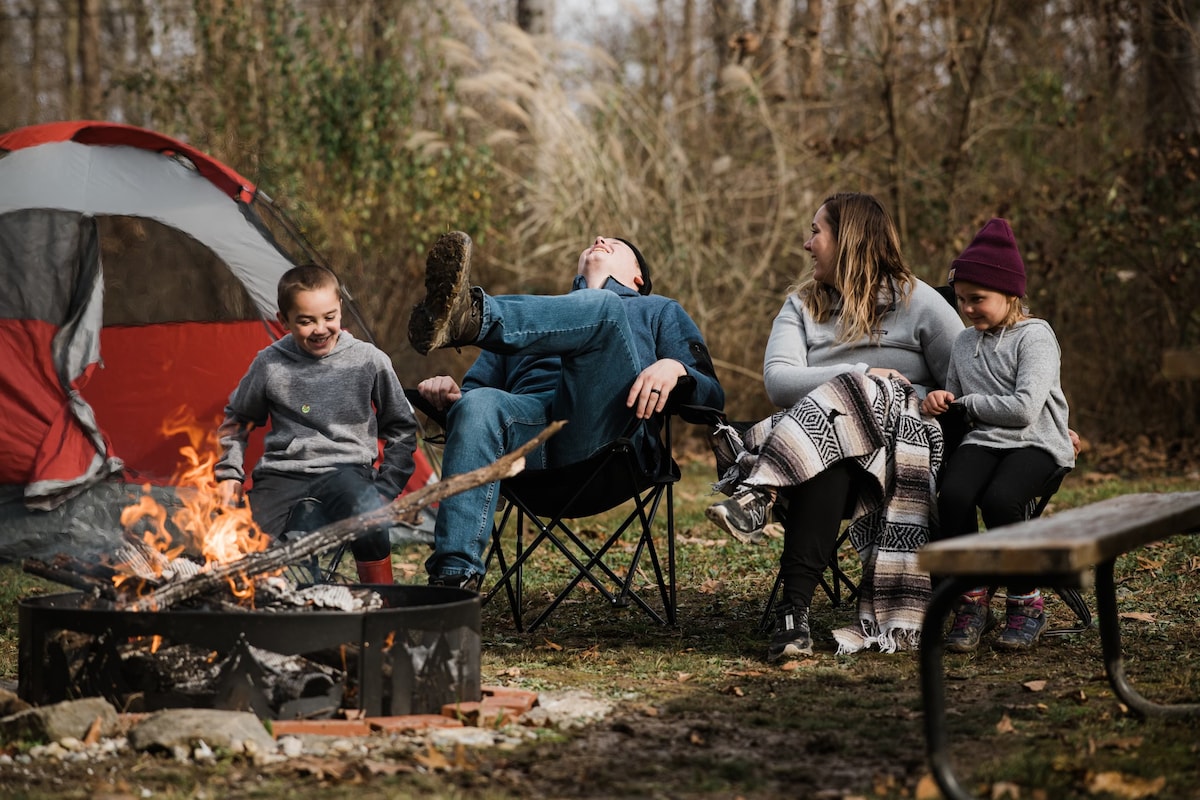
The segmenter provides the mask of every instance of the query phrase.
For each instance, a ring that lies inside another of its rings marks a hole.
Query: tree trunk
[[[809,0],[802,24],[801,35],[805,59],[801,89],[801,98],[807,101],[818,101],[824,97],[824,52],[821,42],[821,35],[823,28],[824,0]]]
[[[998,11],[998,0],[992,0],[988,6],[985,20],[980,26],[971,18],[960,18],[953,20],[956,34],[951,57],[952,73],[950,94],[952,107],[950,117],[952,121],[951,136],[947,144],[944,174],[944,183],[947,198],[953,194],[958,181],[958,172],[966,156],[965,148],[971,129],[972,110]]]
[[[764,97],[771,103],[782,103],[790,97],[789,75],[790,65],[788,34],[791,27],[792,7],[792,0],[763,0],[760,7],[763,36],[762,54],[760,62],[762,66],[762,85]]]
[[[79,0],[79,54],[80,100],[81,116],[91,119],[101,119],[104,115],[102,105],[103,100],[100,55],[100,0]]]
[[[1200,17],[1197,0],[1152,0],[1149,12],[1146,63],[1146,122],[1144,130],[1147,143],[1151,146],[1164,143],[1177,136],[1197,131],[1196,68],[1195,21]]]

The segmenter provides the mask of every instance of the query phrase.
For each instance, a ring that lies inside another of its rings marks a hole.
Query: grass
[[[899,798],[929,796],[916,654],[835,656],[829,631],[853,622],[853,610],[819,597],[812,608],[817,656],[786,667],[764,663],[765,637],[756,630],[778,557],[779,540],[753,548],[722,538],[705,517],[711,466],[700,460],[687,464],[676,494],[680,625],[661,627],[635,608],[613,609],[593,590],[579,589],[535,634],[516,634],[501,598],[484,607],[483,680],[541,691],[581,689],[619,701],[612,719],[565,737],[548,736],[512,752],[479,753],[461,770],[417,776],[367,776],[355,792],[356,798],[422,794],[431,797],[774,797],[804,787],[798,796]],[[953,761],[966,788],[985,796],[1014,787],[1020,797],[1129,797],[1150,785],[1163,798],[1200,797],[1200,725],[1195,720],[1138,720],[1121,709],[1106,681],[1097,632],[1046,641],[1030,654],[1002,656],[986,647],[973,655],[947,658],[948,729]],[[1121,613],[1134,613],[1122,626],[1131,681],[1147,696],[1167,702],[1200,698],[1200,537],[1176,537],[1118,560]],[[307,776],[268,774],[249,784],[230,778],[247,770],[234,764],[205,769],[141,763],[139,775],[165,773],[151,784],[162,797],[189,797],[205,779],[224,785],[229,796],[282,797],[314,782]],[[11,565],[0,566],[0,676],[17,678],[16,601],[30,594],[62,590]],[[1200,489],[1196,479],[1091,480],[1083,469],[1069,476],[1048,513],[1130,492]],[[529,604],[536,606],[569,572],[544,558],[526,573]],[[428,550],[417,547],[396,550],[397,565],[420,565]],[[1052,616],[1065,621],[1069,612],[1052,593],[1048,601]],[[599,517],[584,526],[596,539],[612,522]],[[857,557],[848,551],[841,554],[844,570],[857,578]],[[337,797],[348,787],[326,780],[321,787]],[[13,786],[0,768],[0,793]]]

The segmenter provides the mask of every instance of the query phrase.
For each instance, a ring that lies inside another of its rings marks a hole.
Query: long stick
[[[160,610],[186,599],[197,596],[227,585],[233,580],[244,580],[262,573],[286,567],[312,555],[353,540],[367,530],[406,519],[413,511],[477,486],[514,476],[524,469],[524,456],[558,431],[566,422],[558,421],[552,423],[535,437],[490,465],[462,474],[443,479],[402,497],[373,512],[352,517],[324,526],[305,536],[283,546],[247,556],[235,561],[220,565],[183,580],[170,583],[147,595],[119,605],[122,610],[143,611]]]

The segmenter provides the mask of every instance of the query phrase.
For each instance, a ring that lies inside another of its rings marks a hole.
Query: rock
[[[0,718],[6,717],[29,709],[33,706],[23,700],[12,690],[6,687],[0,689]]]
[[[133,728],[129,735],[129,743],[136,751],[163,750],[175,753],[192,753],[207,748],[251,755],[275,751],[275,742],[258,718],[253,713],[247,712],[205,709],[174,709],[155,713]]]
[[[8,742],[22,740],[52,742],[67,738],[83,740],[97,726],[100,736],[110,736],[118,730],[118,716],[114,707],[102,698],[86,698],[39,707],[32,707],[0,719],[0,741]]]

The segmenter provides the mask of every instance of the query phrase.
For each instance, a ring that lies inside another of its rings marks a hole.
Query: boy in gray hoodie
[[[270,422],[262,456],[253,470],[249,500],[253,518],[263,531],[276,536],[292,530],[304,530],[375,510],[397,496],[413,473],[417,423],[389,357],[375,346],[341,329],[341,293],[338,279],[328,268],[305,264],[285,272],[278,283],[278,319],[290,333],[259,352],[230,398],[219,433],[223,452],[213,471],[225,502],[237,502],[246,476],[245,454],[250,431]],[[392,584],[391,541],[386,527],[368,531],[351,543],[360,583]],[[306,499],[320,508],[316,516],[302,521],[295,512]],[[375,468],[382,440],[382,457]]]
[[[953,264],[948,277],[961,311],[971,325],[958,336],[953,347],[945,390],[932,390],[921,405],[924,415],[940,415],[956,407],[966,414],[969,428],[961,444],[949,457],[943,469],[939,498],[940,539],[977,532],[977,507],[987,528],[1023,521],[1027,505],[1059,466],[1074,466],[1074,450],[1068,427],[1068,407],[1060,382],[1060,349],[1050,324],[1030,317],[1023,303],[1027,274],[1008,221],[995,218],[988,221]],[[1043,599],[1037,585],[1008,586],[1006,626],[995,642],[996,648],[1014,650],[1031,648],[1047,626]],[[990,607],[991,588],[981,586],[959,597],[954,622],[945,642],[947,651],[974,652],[983,636],[997,624]]]

